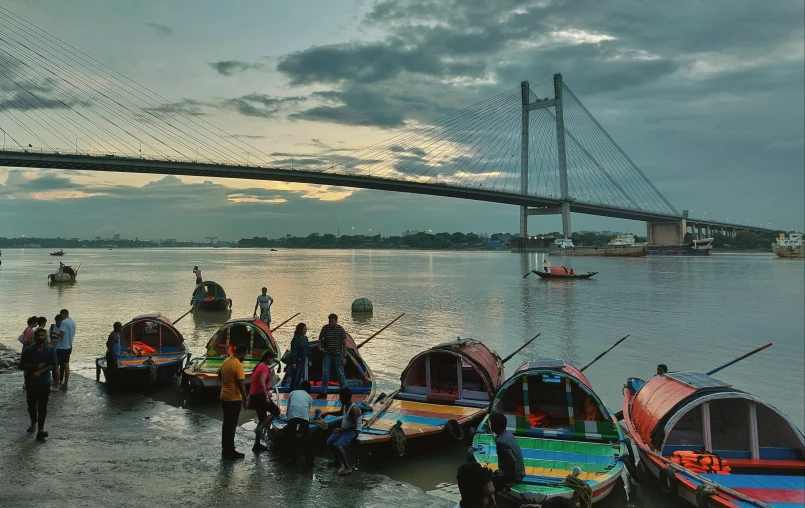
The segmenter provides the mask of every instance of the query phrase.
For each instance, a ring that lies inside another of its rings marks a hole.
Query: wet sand
[[[276,463],[268,454],[255,455],[250,450],[254,436],[245,428],[238,428],[236,446],[247,455],[242,461],[223,461],[220,457],[220,421],[204,415],[168,405],[137,394],[107,395],[104,385],[80,376],[72,376],[69,391],[51,393],[46,429],[50,435],[46,442],[37,442],[26,430],[29,424],[20,372],[0,374],[0,393],[4,402],[0,407],[3,431],[0,435],[0,476],[5,480],[0,495],[0,507],[62,507],[99,506],[168,507],[195,504],[206,506],[260,506],[377,507],[400,506],[451,507],[454,503],[432,496],[413,486],[378,475],[359,471],[348,477],[338,477],[335,470],[327,467],[328,458],[317,456],[314,468]]]

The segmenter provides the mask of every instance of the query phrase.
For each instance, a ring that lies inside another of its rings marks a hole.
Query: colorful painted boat
[[[108,368],[105,356],[96,359],[96,380],[100,381],[100,373],[103,372],[105,379],[110,382],[110,374],[117,389],[144,389],[171,381],[180,375],[185,364],[191,355],[187,350],[182,336],[169,319],[158,313],[136,316],[124,325],[120,333],[122,354],[118,361],[118,368],[111,374]]]
[[[187,390],[202,393],[219,394],[221,383],[218,372],[225,359],[232,354],[236,346],[243,344],[248,347],[249,352],[243,361],[244,370],[246,375],[245,385],[250,385],[253,370],[259,363],[264,353],[270,348],[275,352],[277,357],[281,356],[270,328],[259,318],[230,319],[212,336],[207,345],[206,357],[193,359],[184,370],[182,374],[182,386]],[[275,360],[273,367],[277,367],[279,363]]]
[[[646,381],[630,377],[624,389],[623,420],[639,455],[639,470],[659,478],[661,488],[669,497],[679,498],[698,506],[726,508],[747,508],[759,506],[777,508],[791,508],[805,505],[805,439],[801,430],[780,411],[763,400],[708,375],[695,372],[678,372],[654,377]],[[674,452],[709,452],[723,459],[722,466],[729,466],[729,475],[722,471],[702,473],[674,464],[672,460]],[[705,489],[704,483],[713,487],[706,505],[697,504],[697,493]]]
[[[589,279],[599,272],[589,272],[582,274],[573,273],[565,267],[550,267],[551,272],[545,272],[534,270],[531,271],[543,279]]]
[[[447,433],[458,441],[463,439],[465,428],[483,416],[495,392],[505,378],[503,362],[497,353],[479,341],[471,339],[456,339],[433,347],[415,356],[402,373],[400,389],[384,400],[377,401],[356,441],[360,445],[369,445],[391,441],[390,429],[399,421],[406,440]]]
[[[191,298],[190,305],[202,310],[212,311],[223,310],[227,308],[231,309],[232,303],[231,299],[227,298],[226,293],[222,286],[212,281],[207,281],[197,285]]]
[[[574,498],[576,492],[561,484],[576,466],[581,470],[579,478],[591,487],[594,502],[602,499],[610,493],[621,475],[624,465],[619,459],[628,453],[621,429],[581,371],[561,360],[543,358],[523,365],[498,390],[488,412],[499,412],[507,417],[509,430],[513,433],[523,453],[526,475],[524,482],[498,494],[516,504],[541,501],[544,496]],[[492,469],[497,469],[497,457],[494,437],[488,425],[488,415],[482,422],[473,439],[472,453],[476,461]]]
[[[353,394],[353,402],[370,404],[374,398],[376,390],[376,382],[373,374],[369,366],[361,356],[352,337],[348,333],[345,345],[347,349],[347,363],[344,369],[346,381],[346,386],[350,388]],[[331,372],[328,386],[323,388],[321,371],[323,354],[319,349],[316,342],[311,342],[311,365],[308,371],[308,378],[313,386],[311,392],[313,399],[310,415],[312,419],[317,409],[323,413],[336,412],[342,407],[338,398],[339,386],[336,372]],[[275,388],[276,398],[283,414],[286,414],[291,381],[291,369],[287,368],[283,380]],[[329,428],[340,426],[341,416],[327,415],[323,417]],[[272,430],[276,432],[281,431],[286,426],[286,421],[284,417],[274,420]],[[316,397],[324,391],[328,395],[325,400]],[[313,431],[319,428],[312,422],[309,428]]]

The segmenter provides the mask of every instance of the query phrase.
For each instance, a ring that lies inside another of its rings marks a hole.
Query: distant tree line
[[[243,238],[237,242],[237,247],[325,248],[346,248],[350,249],[359,248],[396,249],[406,248],[419,249],[464,249],[493,248],[489,244],[489,238],[485,235],[481,235],[473,233],[443,233],[429,234],[421,232],[413,235],[403,236],[359,235],[343,235],[339,237],[332,234],[323,234],[314,233],[304,237],[298,237],[289,234],[281,238],[271,239],[264,237]]]
[[[778,232],[739,231],[734,237],[730,237],[720,234],[713,235],[713,242],[712,244],[714,249],[754,250],[771,251],[771,246],[779,236]]]
[[[24,237],[26,238],[10,238],[0,237],[0,248],[20,248],[27,244],[38,244],[43,248],[49,249],[72,248],[101,248],[112,246],[119,248],[127,248],[172,247],[183,247],[208,246],[208,243],[185,242],[178,242],[167,244],[144,240],[137,239],[133,240],[127,239],[114,240],[108,239],[93,240],[75,239]]]

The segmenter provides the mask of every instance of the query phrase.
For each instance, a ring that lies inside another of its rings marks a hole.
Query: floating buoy
[[[373,312],[373,304],[369,299],[365,298],[360,298],[353,301],[352,306],[352,312],[365,313],[369,313]]]

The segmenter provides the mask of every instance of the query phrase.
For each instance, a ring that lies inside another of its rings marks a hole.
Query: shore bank
[[[210,506],[263,505],[337,507],[370,507],[403,506],[448,507],[455,503],[431,496],[416,487],[378,475],[357,471],[349,477],[338,477],[325,458],[317,457],[315,467],[291,466],[272,461],[269,454],[254,455],[250,450],[254,435],[242,428],[237,429],[236,446],[247,454],[244,460],[222,461],[220,457],[220,421],[203,415],[155,401],[138,394],[107,395],[104,385],[75,374],[71,379],[69,392],[51,392],[46,428],[50,435],[46,442],[39,442],[25,430],[29,424],[20,371],[0,373],[0,394],[6,403],[0,406],[0,420],[4,422],[4,431],[0,436],[0,472],[6,483],[0,491],[0,506],[15,507],[114,506],[159,507],[185,506],[189,503]]]

